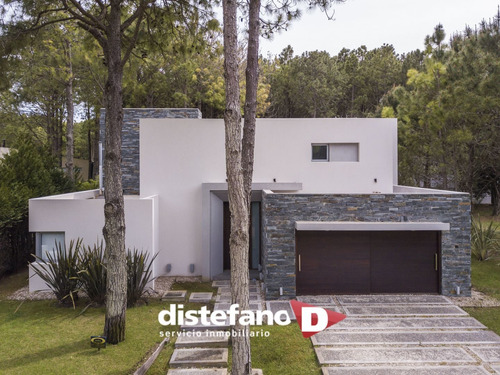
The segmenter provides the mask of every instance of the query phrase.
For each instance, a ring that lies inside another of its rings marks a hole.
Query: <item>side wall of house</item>
[[[264,194],[262,203],[263,227],[263,264],[267,298],[293,298],[296,294],[295,237],[295,221],[334,221],[399,222],[405,219],[411,222],[441,222],[450,224],[450,230],[442,232],[441,258],[442,294],[453,295],[458,285],[463,295],[470,295],[471,286],[470,275],[470,199],[468,194],[387,194],[365,195],[317,195],[295,194]],[[284,289],[280,297],[280,287]]]
[[[91,245],[103,241],[102,230],[104,223],[104,199],[58,199],[64,195],[51,198],[33,199],[29,201],[30,209],[29,226],[31,232],[64,232],[66,248],[71,240],[82,239],[84,245]],[[125,199],[126,241],[126,247],[131,249],[136,248],[141,251],[149,252],[151,256],[158,251],[157,201],[157,197]],[[30,291],[46,289],[42,279],[30,278]],[[68,194],[69,198],[74,194]],[[30,276],[33,274],[30,269]]]

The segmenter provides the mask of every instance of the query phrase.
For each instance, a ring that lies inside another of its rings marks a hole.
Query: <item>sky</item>
[[[405,53],[417,49],[423,49],[425,36],[432,34],[435,26],[439,23],[443,24],[448,39],[452,33],[463,30],[466,24],[472,27],[484,19],[489,19],[495,15],[500,4],[500,0],[348,0],[342,4],[335,4],[334,20],[328,20],[325,14],[318,10],[312,11],[304,11],[302,17],[294,22],[288,30],[276,35],[271,41],[261,38],[260,47],[260,53],[266,57],[269,53],[276,56],[288,45],[292,45],[295,55],[299,55],[306,51],[325,50],[335,56],[342,48],[355,49],[362,45],[366,45],[370,49],[379,47],[384,43],[393,45],[397,53]]]

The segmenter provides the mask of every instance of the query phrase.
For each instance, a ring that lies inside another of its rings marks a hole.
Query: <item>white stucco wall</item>
[[[302,193],[392,193],[397,174],[397,123],[395,119],[261,119],[257,121],[254,183],[291,182],[302,183]],[[140,175],[141,196],[159,195],[159,238],[161,250],[158,260],[159,265],[172,264],[172,275],[190,275],[189,265],[195,263],[195,275],[200,275],[206,267],[207,257],[215,254],[203,254],[203,232],[210,223],[203,223],[202,200],[202,183],[225,183],[224,124],[221,120],[161,119],[142,119],[140,123]],[[359,143],[359,162],[311,162],[311,147],[312,143]],[[210,202],[215,210],[211,215],[221,211],[215,199]],[[221,243],[221,237],[209,238],[210,244]]]
[[[29,228],[31,232],[64,232],[66,245],[69,246],[70,241],[82,237],[84,245],[91,245],[102,240],[102,229],[104,225],[104,198],[92,199],[96,195],[96,191],[81,192],[33,199],[29,200]],[[150,257],[159,250],[158,225],[158,197],[152,196],[141,198],[137,196],[126,196],[125,201],[126,247],[150,252]],[[46,289],[44,283],[36,277],[32,277],[30,281],[30,291]],[[30,268],[30,277],[33,273]],[[159,267],[156,261],[155,267]],[[157,274],[157,268],[153,271]]]

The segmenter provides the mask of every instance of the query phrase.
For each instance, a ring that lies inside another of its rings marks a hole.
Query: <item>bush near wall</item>
[[[29,233],[28,222],[28,201],[32,198],[69,192],[73,190],[73,183],[67,178],[55,159],[50,154],[47,150],[37,145],[28,137],[24,137],[13,145],[10,153],[0,160],[0,277],[7,273],[13,272],[26,265],[28,261],[32,261],[30,254],[34,252],[34,239],[33,234]]]

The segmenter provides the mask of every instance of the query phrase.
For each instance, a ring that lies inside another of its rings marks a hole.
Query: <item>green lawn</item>
[[[168,308],[170,304],[156,300],[150,300],[150,304],[132,308],[127,310],[127,323],[126,340],[118,345],[111,345],[100,351],[90,348],[89,336],[101,334],[104,322],[104,308],[89,308],[83,314],[79,315],[85,306],[85,300],[79,301],[76,309],[59,307],[55,301],[29,301],[23,302],[5,300],[5,296],[27,284],[27,272],[23,272],[0,280],[0,329],[2,341],[0,353],[0,374],[83,374],[116,375],[131,374],[144,360],[162,339],[158,332],[177,330],[178,327],[163,327],[157,322],[158,311]],[[263,368],[265,375],[288,375],[320,374],[320,369],[309,339],[304,339],[297,324],[293,323],[287,327],[273,326],[253,327],[255,331],[265,330],[270,332],[270,337],[252,337],[252,363],[255,368]],[[168,362],[174,349],[174,339],[161,353],[147,375],[165,375],[168,369]],[[190,291],[214,291],[209,283],[179,283],[174,285],[173,290],[186,289]],[[184,309],[199,309],[202,305],[186,303]]]

